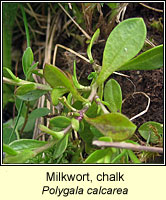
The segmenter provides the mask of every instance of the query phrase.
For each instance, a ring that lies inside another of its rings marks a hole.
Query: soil
[[[123,95],[123,99],[126,99],[123,105],[122,109],[122,113],[126,115],[130,118],[136,115],[145,109],[147,105],[147,99],[143,94],[139,94],[132,96],[133,91],[139,92],[143,92],[147,94],[150,98],[150,106],[147,112],[143,115],[137,118],[133,121],[138,127],[145,122],[150,121],[155,121],[163,124],[164,102],[163,69],[158,70],[148,71],[136,71],[120,72],[130,76],[128,80],[126,77],[115,75],[111,75],[111,78],[115,78],[121,86]],[[154,45],[158,45],[163,44],[163,31],[152,27],[151,24],[154,20],[158,21],[161,20],[161,24],[163,24],[163,13],[158,11],[152,10],[143,6],[138,3],[129,3],[126,10],[124,18],[125,19],[133,17],[142,17],[146,23],[147,29],[147,38],[152,41]],[[74,42],[76,41],[70,37],[60,35],[58,39],[58,43],[65,45],[78,52],[85,54],[87,46],[84,41],[84,46],[80,50],[80,45]],[[92,70],[92,66],[80,60],[77,60],[78,68],[77,73],[82,79],[86,79],[88,75]],[[96,60],[101,64],[102,62],[102,55],[105,44],[106,38],[104,38],[104,42],[95,45],[93,49],[93,54]],[[69,63],[70,56],[65,57],[62,50],[58,50],[57,59],[57,66],[63,69],[68,67],[67,63]],[[164,10],[164,3],[159,2],[149,3],[145,4],[154,8]],[[104,4],[102,10],[105,17],[108,8]],[[8,113],[5,112],[10,108],[6,108],[4,114],[5,120],[9,119]],[[154,161],[156,162],[163,163],[163,157],[158,157],[160,158]],[[98,39],[103,39],[102,37]]]

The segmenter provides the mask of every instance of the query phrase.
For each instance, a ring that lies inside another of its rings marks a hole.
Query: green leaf
[[[127,154],[127,150],[125,149],[123,149],[121,153],[116,156],[111,162],[112,164],[117,163],[121,163],[120,160],[121,158]]]
[[[78,132],[80,136],[85,143],[86,144],[89,146],[93,145],[92,144],[92,141],[94,136],[90,129],[90,125],[83,119],[80,124],[83,128],[80,128]]]
[[[89,123],[94,126],[102,133],[106,136],[112,137],[111,138],[115,141],[123,141],[131,137],[134,133],[136,129],[136,125],[135,125],[125,116],[120,113],[108,113],[110,114],[105,114],[97,117],[95,118],[88,118],[88,117],[84,115],[85,120]]]
[[[64,135],[64,137],[60,140],[59,140],[54,150],[53,159],[57,159],[59,156],[63,154],[67,147],[68,143],[69,134],[68,134]]]
[[[110,151],[110,148],[106,148],[106,149],[97,150],[93,152],[93,153],[88,156],[84,162],[85,164],[92,163],[96,163],[101,159],[105,157]]]
[[[74,86],[73,81],[71,77],[68,78],[64,72],[58,68],[54,66],[49,64],[45,64],[44,70],[43,74],[44,72],[44,77],[49,84],[52,88],[65,88],[69,90],[73,95],[75,99],[82,101],[87,102],[87,100],[80,96],[80,95]]]
[[[125,20],[116,26],[109,36],[106,43],[103,56],[102,68],[99,75],[97,79],[97,84],[99,85],[103,83],[111,74],[119,68],[125,63],[136,55],[140,51],[143,46],[146,36],[146,27],[144,22],[142,18],[132,18]]]
[[[25,101],[31,101],[36,100],[40,97],[48,92],[49,91],[37,90],[34,90],[30,91],[23,95],[17,95],[18,98]]]
[[[88,46],[87,50],[87,54],[91,64],[94,62],[91,52],[92,47],[94,43],[98,38],[100,33],[100,29],[98,28],[95,32],[92,37],[89,45]]]
[[[135,58],[129,61],[120,67],[118,70],[152,70],[157,69],[163,67],[163,45],[159,45],[159,46],[154,47],[141,54]]]
[[[50,112],[51,111],[47,108],[38,108],[34,110],[29,114],[29,119],[35,119],[41,117],[42,117],[49,114]]]
[[[96,79],[97,75],[97,72],[92,72],[88,75],[87,79],[89,80]]]
[[[98,138],[103,137],[103,134],[95,127],[94,126],[90,126],[90,129],[92,133],[93,133],[95,138]]]
[[[13,135],[12,134],[11,136],[13,128],[3,127],[3,143],[8,144],[13,141],[17,139],[15,132]]]
[[[86,112],[85,114],[89,117],[96,117],[98,109],[98,104],[97,106],[96,102],[92,101],[94,102],[92,104]]]
[[[20,163],[24,163],[28,160],[34,157],[35,155],[36,157],[36,153],[28,149],[25,150],[21,152],[15,156],[6,156],[4,160],[3,159],[4,163],[8,164],[6,163],[10,164],[15,163],[13,164]]]
[[[14,156],[18,154],[18,152],[16,151],[8,145],[4,144],[3,145],[3,152],[8,153],[6,154],[13,155]]]
[[[25,76],[27,76],[27,73],[30,68],[32,64],[34,59],[32,50],[29,46],[24,52],[22,59],[23,73],[24,71]]]
[[[79,128],[79,120],[78,120],[74,118],[73,117],[71,121],[72,127],[73,129],[78,132]]]
[[[58,127],[59,128],[65,128],[71,124],[71,119],[67,117],[63,116],[57,116],[55,117],[50,119],[49,123],[51,124],[49,124],[50,128]]]
[[[35,82],[34,84],[32,83],[30,84],[26,84],[18,87],[15,91],[15,95],[20,96],[20,95],[24,95],[30,91],[37,89],[36,88]]]
[[[131,160],[134,164],[140,164],[141,162],[137,157],[133,151],[131,150],[127,150],[129,156]]]
[[[33,70],[36,68],[39,62],[36,62],[35,64],[30,67],[27,71],[27,79],[28,79]]]
[[[48,143],[44,141],[40,141],[31,139],[19,139],[21,140],[16,140],[10,143],[9,146],[15,150],[17,151],[21,151],[27,149],[32,150],[42,146]]]
[[[105,101],[110,104],[109,108],[111,112],[121,112],[122,102],[122,93],[121,88],[117,81],[113,79],[110,79],[106,84],[104,90],[104,101]]]
[[[13,73],[9,68],[3,67],[3,70],[6,70],[12,79],[16,81],[16,82],[20,82],[20,79],[13,74]]]
[[[157,122],[150,121],[148,122],[147,122],[141,125],[138,130],[141,136],[146,140],[150,139],[149,140],[150,142],[156,144],[160,142],[162,142],[163,132],[163,125]]]
[[[64,88],[54,88],[51,93],[51,97],[53,105],[55,105],[56,106],[59,102],[59,98],[63,96],[64,94],[68,92],[68,89]]]
[[[64,136],[64,132],[63,131],[59,131],[58,133],[58,131],[54,131],[45,126],[41,124],[40,123],[38,127],[41,131],[53,136],[55,138],[59,140],[60,139]]]

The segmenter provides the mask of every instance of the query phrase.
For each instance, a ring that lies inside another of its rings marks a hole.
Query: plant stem
[[[92,144],[100,147],[111,147],[125,149],[129,149],[137,151],[147,151],[152,152],[163,153],[163,148],[157,147],[153,147],[145,146],[137,145],[129,143],[115,142],[107,142],[94,140]]]
[[[94,97],[95,97],[96,93],[98,87],[97,84],[94,84],[93,83],[91,92],[88,98],[89,101],[92,102]]]
[[[11,138],[14,133],[19,120],[23,106],[23,102],[24,103],[22,100],[21,102],[18,113],[14,127],[11,134],[9,138],[9,143],[11,139]],[[18,137],[18,136],[17,135],[17,137]]]
[[[35,150],[34,151],[34,152],[36,155],[46,150],[47,150],[55,145],[57,141],[57,139],[53,139],[55,140],[51,141],[45,145]],[[67,134],[70,129],[71,129],[71,125],[70,125],[64,129],[64,130],[58,133],[62,133],[63,131],[63,134]]]
[[[20,131],[20,135],[22,135],[23,132],[28,120],[29,106],[29,101],[26,109],[26,115],[24,121],[24,123]]]
[[[41,84],[33,82],[22,80],[21,80],[18,82],[14,80],[4,77],[3,78],[3,83],[8,83],[6,84],[20,86],[27,84],[35,84],[36,85],[36,89],[50,91],[52,91],[52,88],[48,85]]]
[[[104,114],[108,114],[109,112],[105,107],[97,95],[94,97],[96,104],[98,104],[99,105],[104,113]]]
[[[27,47],[30,47],[30,39],[28,25],[26,15],[23,7],[21,3],[20,6],[23,17],[24,24],[26,33],[27,45]]]
[[[35,155],[36,155],[43,152],[43,151],[47,150],[52,147],[56,144],[57,140],[56,139],[43,146],[39,148],[34,150]]]

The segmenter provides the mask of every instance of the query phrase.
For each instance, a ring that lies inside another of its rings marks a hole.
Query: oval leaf
[[[79,128],[79,120],[78,120],[74,118],[73,117],[71,121],[72,127],[73,129],[78,132]]]
[[[138,130],[141,136],[146,140],[150,139],[149,140],[150,142],[155,144],[161,142],[162,142],[163,130],[163,125],[157,122],[150,121],[148,122],[147,122],[141,125]]]
[[[19,139],[21,140],[16,140],[10,143],[9,146],[14,149],[14,150],[19,151],[27,149],[35,149],[44,145],[48,143],[44,141],[40,141],[31,139]]]
[[[59,157],[59,156],[63,154],[67,147],[68,143],[69,134],[67,134],[60,140],[59,140],[54,150],[53,158],[55,159]]]
[[[64,116],[57,116],[53,118],[51,118],[49,122],[50,122],[50,128],[58,127],[59,128],[65,128],[71,124],[71,119],[68,118]]]
[[[95,118],[89,118],[86,116],[84,116],[85,120],[89,123],[94,126],[102,133],[106,136],[110,137],[115,141],[123,141],[131,137],[134,133],[136,129],[136,125],[131,122],[128,118],[120,113],[108,113],[110,114],[105,114],[97,117]]]
[[[44,70],[43,75],[44,73],[44,77],[49,84],[52,88],[65,88],[69,90],[73,95],[75,98],[81,101],[87,102],[87,100],[80,96],[80,95],[74,86],[72,79],[73,78],[69,79],[63,71],[58,68],[54,66],[49,64],[45,64]]]
[[[30,91],[35,90],[36,89],[36,85],[32,83],[30,84],[26,84],[18,87],[15,92],[15,95],[24,95]]]
[[[105,101],[110,104],[109,108],[111,112],[121,112],[122,102],[122,95],[121,88],[117,81],[113,79],[110,79],[106,84],[104,90],[104,101]]]
[[[155,47],[151,49],[150,49],[145,52],[141,54],[135,58],[126,63],[121,67],[117,70],[152,70],[157,69],[163,67],[163,45],[160,45]]]
[[[25,76],[27,76],[27,73],[33,62],[34,57],[33,59],[33,53],[31,48],[29,46],[24,52],[22,59],[23,73],[24,71]]]
[[[125,20],[116,26],[109,36],[107,40],[106,45],[104,50],[102,68],[100,73],[97,79],[97,84],[99,85],[105,81],[111,74],[119,68],[125,63],[136,55],[141,49],[143,47],[144,41],[146,37],[146,27],[144,22],[142,18],[132,18]]]
[[[47,108],[38,108],[34,110],[29,114],[29,118],[30,120],[45,116],[46,114],[47,116],[50,112],[51,111]]]

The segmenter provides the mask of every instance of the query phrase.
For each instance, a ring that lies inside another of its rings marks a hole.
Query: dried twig
[[[58,4],[65,13],[73,22],[80,30],[86,37],[86,38],[90,40],[91,38],[79,25],[69,14],[63,7],[59,2]]]
[[[110,142],[98,141],[96,140],[92,142],[92,144],[100,147],[111,147],[125,149],[129,149],[137,151],[147,151],[152,152],[163,153],[163,148],[157,147],[144,146],[132,144],[131,143],[117,142]]]
[[[138,3],[141,5],[149,9],[153,10],[157,12],[163,12],[163,10],[154,8],[143,3]]]
[[[148,100],[147,107],[144,109],[146,110],[144,110],[138,114],[131,118],[130,117],[131,122],[132,120],[137,118],[141,116],[147,112],[149,108],[150,104],[150,97],[146,94],[143,92],[134,92],[133,95],[138,94],[143,94]]]

